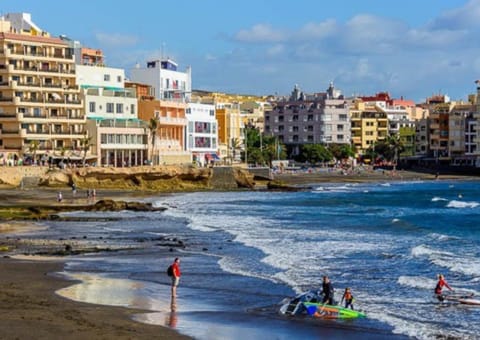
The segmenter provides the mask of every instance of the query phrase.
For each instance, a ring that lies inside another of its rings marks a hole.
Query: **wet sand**
[[[118,307],[104,306],[75,302],[56,295],[55,291],[73,283],[50,274],[62,271],[63,263],[59,261],[25,261],[0,258],[0,299],[1,303],[0,334],[0,339],[148,339],[189,339],[169,328],[139,323],[132,320],[132,315],[140,311]]]

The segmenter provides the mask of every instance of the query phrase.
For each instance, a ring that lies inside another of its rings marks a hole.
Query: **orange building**
[[[138,106],[138,117],[145,121],[150,122],[153,117],[157,126],[153,140],[150,146],[152,155],[151,160],[154,165],[161,164],[172,164],[191,163],[191,154],[185,150],[185,138],[187,122],[185,114],[187,105],[181,102],[177,102],[160,100],[150,100],[140,99]],[[152,141],[152,135],[149,140]]]

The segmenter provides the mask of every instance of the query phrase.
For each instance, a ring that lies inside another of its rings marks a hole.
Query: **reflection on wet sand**
[[[171,297],[170,312],[171,313],[167,314],[166,321],[165,323],[172,328],[175,328],[177,324],[178,320],[177,309],[177,300],[175,295],[172,295]]]

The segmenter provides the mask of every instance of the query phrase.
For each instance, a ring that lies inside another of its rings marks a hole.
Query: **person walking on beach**
[[[445,298],[442,293],[442,291],[443,287],[447,287],[450,291],[454,291],[453,290],[449,285],[442,274],[439,274],[438,277],[438,281],[434,291],[436,296],[439,301],[443,302]]]
[[[323,291],[320,293],[324,295],[322,303],[327,304],[333,305],[334,303],[334,289],[332,284],[328,277],[329,276],[323,276],[322,290]]]
[[[346,308],[350,307],[353,311],[354,310],[353,301],[354,301],[353,296],[351,293],[351,292],[350,288],[345,288],[344,294],[343,294],[341,302],[342,304],[344,300],[345,302],[345,308]]]
[[[180,267],[180,259],[176,257],[172,265],[172,278],[171,289],[171,293],[173,297],[176,297],[176,289],[179,283],[180,278],[181,274]]]

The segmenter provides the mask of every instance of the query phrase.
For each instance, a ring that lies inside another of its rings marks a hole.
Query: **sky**
[[[126,76],[138,62],[143,68],[148,60],[169,57],[178,62],[180,72],[192,66],[192,89],[256,95],[289,95],[296,83],[305,93],[324,92],[331,82],[346,95],[372,95],[386,90],[394,98],[403,98],[421,102],[431,95],[444,94],[455,100],[466,100],[468,95],[477,91],[474,81],[480,77],[480,0],[340,0],[330,1],[308,0],[243,0],[239,1],[199,0],[139,0],[128,2],[108,0],[85,0],[78,2],[54,0],[0,0],[0,14],[19,12],[30,13],[35,24],[53,36],[65,35],[87,47],[103,50],[108,66],[126,69]]]

